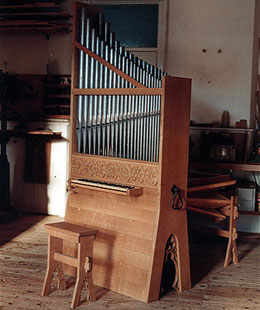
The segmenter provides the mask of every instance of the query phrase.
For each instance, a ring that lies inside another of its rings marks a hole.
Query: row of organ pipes
[[[160,95],[79,95],[78,102],[77,122],[76,127],[78,151],[80,153],[139,160],[158,162],[159,155],[160,119],[161,99]],[[147,63],[125,50],[115,38],[115,33],[110,31],[110,24],[104,21],[104,16],[102,12],[99,13],[98,21],[95,24],[91,19],[87,17],[86,8],[82,8],[79,29],[80,29],[79,40],[80,44],[107,61],[138,82],[148,88],[160,88],[162,85],[162,76],[167,74],[154,66]],[[98,88],[131,88],[136,87],[102,64],[82,51],[79,52],[79,83],[78,87],[87,89]]]

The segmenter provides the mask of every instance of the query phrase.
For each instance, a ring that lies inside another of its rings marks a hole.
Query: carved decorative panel
[[[159,181],[159,165],[156,163],[141,163],[133,161],[119,159],[109,158],[104,158],[96,157],[92,156],[72,155],[71,168],[71,179],[82,178],[95,180],[100,181],[113,183],[124,184],[135,186],[151,188],[157,188]]]
[[[178,269],[178,263],[179,265],[178,258],[178,245],[176,237],[172,234],[171,234],[167,241],[165,250],[164,261],[163,270],[161,279],[160,296],[161,297],[163,296],[173,289],[177,289],[178,285],[179,276]]]

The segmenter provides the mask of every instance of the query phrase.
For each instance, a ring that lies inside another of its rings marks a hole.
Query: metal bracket
[[[182,209],[183,207],[183,201],[181,196],[180,189],[175,185],[173,185],[171,189],[171,193],[172,192],[174,196],[172,200],[172,206],[173,210],[175,210]]]

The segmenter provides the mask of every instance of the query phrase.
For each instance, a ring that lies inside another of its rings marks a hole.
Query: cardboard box
[[[256,189],[257,187],[255,183],[253,182],[248,182],[244,184],[240,184],[237,186],[238,206],[238,210],[241,211],[256,211]]]

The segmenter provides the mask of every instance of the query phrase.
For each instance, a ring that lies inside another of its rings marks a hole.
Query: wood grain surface
[[[94,310],[98,309],[121,310],[135,309],[142,310],[153,309],[160,310],[165,309],[184,310],[221,310],[258,310],[260,305],[260,265],[259,261],[260,245],[259,239],[244,239],[238,240],[238,251],[239,265],[232,265],[228,268],[223,267],[226,239],[212,236],[208,238],[203,234],[197,233],[190,235],[190,249],[191,267],[192,289],[181,293],[172,291],[158,301],[147,304],[100,287],[95,285],[97,301],[93,303],[87,302],[82,303],[78,309],[85,309]],[[0,253],[0,272],[1,276],[0,285],[0,308],[4,310],[62,310],[69,309],[74,286],[69,287],[66,291],[56,290],[47,297],[40,297],[47,263],[47,235],[44,228],[44,223],[56,222],[63,219],[53,216],[26,215],[1,226],[0,240],[1,244]],[[83,290],[82,297],[83,299],[87,291]],[[136,271],[131,277],[138,276]],[[123,257],[128,252],[119,254]],[[136,261],[139,253],[136,253]],[[103,275],[100,270],[99,276]],[[66,279],[71,283],[71,279]]]

